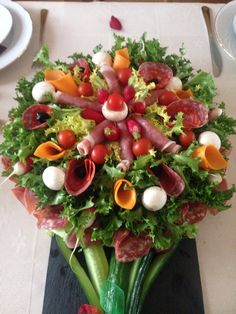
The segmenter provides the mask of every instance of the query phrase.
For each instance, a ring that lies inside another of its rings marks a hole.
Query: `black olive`
[[[45,122],[46,122],[46,120],[50,118],[50,115],[45,112],[37,112],[36,116],[36,120],[42,123]]]
[[[76,169],[74,170],[77,177],[80,178],[84,178],[86,174],[86,170],[85,167],[76,167],[78,168],[74,168]]]

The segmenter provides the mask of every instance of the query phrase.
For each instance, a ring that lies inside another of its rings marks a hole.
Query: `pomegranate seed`
[[[133,87],[131,86],[126,86],[123,93],[124,98],[125,102],[128,102],[133,99],[135,95],[135,91]]]
[[[107,90],[103,89],[98,89],[97,93],[97,97],[100,104],[104,104],[106,100],[107,100],[109,96],[109,92]]]
[[[116,17],[112,16],[111,17],[110,22],[109,24],[111,28],[117,30],[121,30],[122,28],[122,26],[120,22]]]
[[[145,113],[145,109],[146,107],[145,102],[138,101],[140,102],[136,102],[133,107],[134,111],[137,113],[143,114]]]

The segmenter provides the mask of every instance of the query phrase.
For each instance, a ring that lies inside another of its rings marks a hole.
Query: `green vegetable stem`
[[[99,308],[100,310],[100,304],[98,295],[93,286],[90,280],[82,267],[74,255],[72,257],[72,252],[66,245],[63,239],[58,236],[56,236],[56,240],[59,248],[64,257],[74,273],[80,284],[82,288],[89,303]]]

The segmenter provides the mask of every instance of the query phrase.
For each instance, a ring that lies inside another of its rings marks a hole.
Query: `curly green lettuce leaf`
[[[128,81],[128,85],[133,86],[133,87],[135,90],[135,96],[136,100],[142,100],[146,98],[151,90],[155,89],[155,83],[151,82],[153,83],[146,84],[144,80],[135,69],[132,69],[132,74],[129,79]]]
[[[89,79],[91,84],[92,84],[93,89],[96,91],[99,89],[106,89],[107,87],[106,81],[102,78],[101,77],[98,72],[98,68],[95,68],[91,74]]]
[[[193,96],[206,105],[210,107],[212,105],[214,97],[216,96],[216,87],[213,79],[211,75],[201,70],[199,70],[191,79],[184,84],[184,89],[189,89],[193,92]]]

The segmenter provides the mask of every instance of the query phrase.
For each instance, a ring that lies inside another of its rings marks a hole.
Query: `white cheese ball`
[[[159,209],[163,208],[167,201],[167,195],[165,191],[165,190],[158,186],[154,186],[147,188],[144,192],[142,198],[142,202],[143,206],[148,210],[153,211],[161,210]]]
[[[107,105],[107,102],[105,102],[102,108],[102,112],[104,116],[107,120],[118,122],[123,120],[127,117],[128,113],[128,107],[125,102],[123,105],[123,109],[118,111],[110,110]]]
[[[40,103],[42,103],[47,102],[47,97],[45,97],[49,94],[54,95],[55,91],[55,89],[53,85],[46,81],[43,81],[39,82],[35,85],[34,86],[32,90],[32,96],[34,100]]]
[[[44,183],[48,188],[52,190],[57,191],[63,188],[65,181],[65,175],[64,171],[60,168],[53,166],[48,166],[44,171],[42,175],[42,178]]]
[[[215,132],[209,131],[205,131],[200,134],[198,140],[201,145],[209,145],[209,144],[213,145],[219,150],[221,146],[221,141],[219,137]]]
[[[182,81],[177,77],[173,76],[166,86],[165,87],[166,89],[173,90],[181,90],[182,88]]]
[[[105,64],[110,65],[111,67],[112,63],[112,59],[110,55],[108,53],[100,51],[93,55],[92,60],[92,61],[96,66],[100,67]]]
[[[209,174],[207,178],[209,182],[216,183],[220,184],[222,181],[222,176],[220,174],[216,173],[214,174]]]

